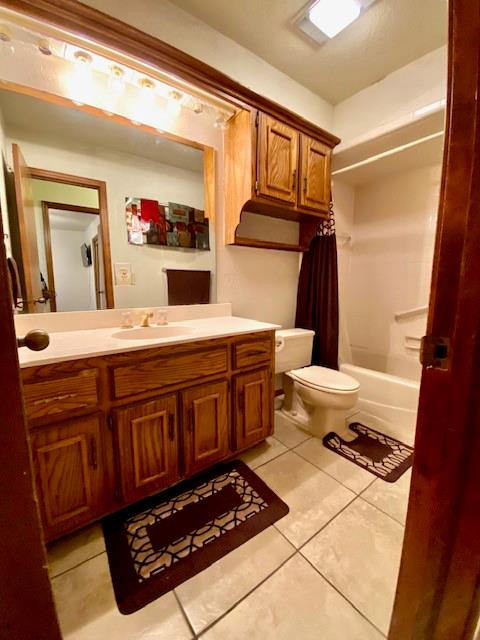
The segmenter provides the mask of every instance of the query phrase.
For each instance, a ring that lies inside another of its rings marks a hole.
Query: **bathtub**
[[[409,445],[413,446],[419,395],[419,383],[412,380],[349,364],[341,364],[340,371],[354,378],[360,383],[359,398],[355,407],[349,412],[351,421],[359,421],[390,435]]]

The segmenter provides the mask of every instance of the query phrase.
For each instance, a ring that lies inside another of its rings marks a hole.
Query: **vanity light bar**
[[[17,13],[10,9],[0,7],[0,19],[8,33],[12,32],[12,38],[28,44],[33,44],[40,52],[40,42],[45,42],[47,38],[50,45],[51,55],[73,61],[75,51],[84,51],[92,57],[92,69],[109,75],[113,66],[123,69],[124,74],[123,79],[124,83],[138,84],[139,78],[148,78],[156,84],[155,93],[167,98],[169,92],[176,89],[183,94],[182,107],[190,109],[198,114],[208,110],[221,111],[231,116],[239,109],[232,104],[184,81],[158,69],[98,43],[90,41],[75,34],[63,31],[59,28],[49,25],[29,16]],[[203,105],[200,110],[197,105]]]

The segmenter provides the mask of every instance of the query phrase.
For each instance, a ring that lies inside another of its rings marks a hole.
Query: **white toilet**
[[[310,366],[314,332],[303,329],[289,329],[276,331],[276,357],[275,370],[276,374],[283,374],[283,385],[285,396],[282,412],[297,424],[317,437],[322,437],[331,431],[340,431],[345,425],[346,412],[356,404],[360,385],[354,378],[338,371],[320,366]]]

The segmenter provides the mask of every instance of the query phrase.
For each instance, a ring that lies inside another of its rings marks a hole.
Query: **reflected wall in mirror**
[[[203,187],[215,177],[205,174],[204,149],[196,143],[185,144],[159,134],[155,135],[139,126],[128,126],[114,117],[102,118],[85,111],[46,101],[32,96],[1,89],[0,94],[0,111],[3,117],[6,150],[10,150],[14,175],[7,180],[12,253],[18,264],[25,312],[64,311],[160,306],[168,305],[167,271],[190,271],[192,283],[198,282],[198,274],[209,274],[207,300],[215,301],[215,225],[203,224],[209,236],[201,248],[144,243],[137,245],[128,242],[124,205],[130,196],[160,203],[180,203],[193,212],[209,214]],[[189,291],[184,278],[171,280],[169,285],[187,287],[179,297],[197,303],[194,283]],[[178,292],[170,291],[170,298],[176,300]],[[120,271],[129,277],[114,278]]]

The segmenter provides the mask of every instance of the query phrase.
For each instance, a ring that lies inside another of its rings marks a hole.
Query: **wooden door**
[[[120,410],[116,413],[117,457],[119,463],[123,498],[127,502],[132,502],[159,491],[175,482],[179,478],[178,461],[178,441],[177,396],[173,394]]]
[[[301,133],[300,138],[300,168],[299,191],[299,206],[310,209],[322,212],[327,212],[329,208],[329,204],[331,196],[330,174],[331,154],[331,149],[326,145]]]
[[[103,419],[100,414],[62,422],[54,426],[36,430],[31,433],[31,445],[41,512],[46,538],[51,539],[97,517],[102,511],[104,504],[104,486],[105,478],[101,432]]]
[[[271,374],[269,369],[262,369],[257,371],[240,374],[235,377],[235,392],[234,396],[236,445],[239,450],[254,444],[263,440],[273,432],[273,400],[272,396],[273,392]]]
[[[259,123],[258,136],[257,170],[258,182],[258,194],[294,205],[296,201],[298,153],[298,132],[292,128],[268,116],[261,114]]]
[[[61,638],[48,574],[45,550],[33,480],[29,443],[26,428],[13,316],[11,294],[9,290],[5,243],[0,241],[0,282],[5,283],[0,288],[0,320],[1,332],[0,355],[0,376],[3,398],[1,414],[0,443],[0,530],[4,532],[0,564],[0,597],[1,609],[0,636],[18,639],[57,640]],[[2,219],[0,215],[0,238],[3,238]]]
[[[228,384],[225,380],[221,382],[202,385],[183,392],[183,412],[186,475],[190,475],[226,457],[230,450],[228,408]]]
[[[43,298],[40,274],[40,269],[38,248],[32,192],[32,179],[30,171],[18,145],[13,143],[12,148],[16,205],[20,239],[21,263],[21,269],[23,277],[23,290],[24,308],[29,313],[45,311],[45,304],[34,301]]]

